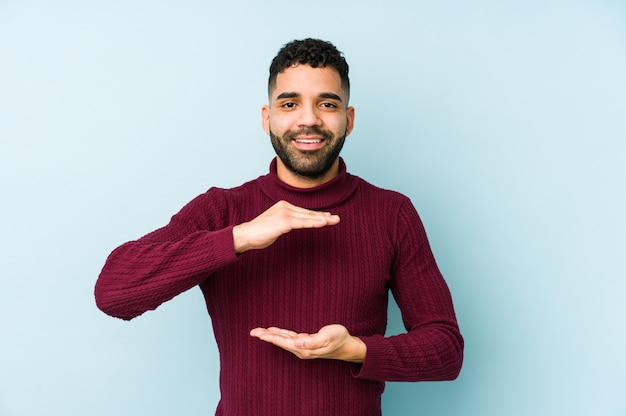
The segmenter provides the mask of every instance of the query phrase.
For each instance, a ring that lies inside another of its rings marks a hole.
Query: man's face
[[[338,157],[346,136],[350,134],[353,127],[354,109],[347,106],[347,97],[341,86],[341,82],[338,72],[332,68],[314,68],[308,65],[298,65],[289,68],[278,74],[275,88],[271,93],[269,106],[263,106],[262,113],[264,130],[270,135],[272,143],[278,156],[279,178],[283,167],[283,172],[300,180],[322,182],[330,179],[337,173]]]

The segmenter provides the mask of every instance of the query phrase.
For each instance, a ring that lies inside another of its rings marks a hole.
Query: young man
[[[354,109],[348,105],[350,89],[347,64],[341,53],[329,42],[309,39],[287,43],[270,64],[269,104],[262,108],[262,121],[277,154],[267,174],[233,189],[212,188],[186,205],[166,226],[112,251],[95,286],[96,303],[106,314],[129,320],[197,285],[202,289],[220,353],[220,400],[216,415],[320,415],[380,415],[384,381],[448,380],[456,378],[462,365],[463,340],[459,331],[449,290],[437,267],[419,217],[408,198],[392,191],[380,189],[347,172],[339,153],[354,124]],[[407,332],[393,337],[385,337],[389,289],[399,305]]]

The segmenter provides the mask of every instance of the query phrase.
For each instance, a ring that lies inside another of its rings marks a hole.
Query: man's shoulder
[[[211,198],[218,197],[227,198],[233,196],[243,195],[248,194],[253,191],[259,189],[259,181],[260,177],[253,179],[249,180],[239,185],[229,186],[212,186],[205,192],[198,197]]]
[[[381,199],[398,202],[398,203],[410,201],[409,197],[402,193],[398,191],[391,189],[372,184],[372,183],[356,175],[352,175],[359,183],[358,188],[363,195],[368,197]]]
[[[229,187],[225,186],[212,186],[205,191],[197,195],[187,204],[191,207],[216,207],[218,208],[235,204],[243,198],[249,198],[250,196],[255,194],[255,189],[258,189],[258,177],[236,186]]]

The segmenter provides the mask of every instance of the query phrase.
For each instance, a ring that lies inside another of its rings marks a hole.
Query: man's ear
[[[270,127],[269,123],[270,113],[270,108],[267,104],[262,107],[262,125],[265,132],[269,135],[270,133]]]
[[[347,121],[346,132],[346,136],[348,136],[352,131],[354,127],[355,111],[354,107],[348,107],[346,110]]]

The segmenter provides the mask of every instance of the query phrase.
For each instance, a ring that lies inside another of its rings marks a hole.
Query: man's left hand
[[[267,328],[256,328],[250,331],[250,335],[275,345],[292,353],[301,359],[333,359],[357,363],[361,363],[365,360],[366,346],[361,339],[350,335],[348,331],[343,325],[334,324],[325,326],[315,334],[299,333],[290,330],[273,327]]]

